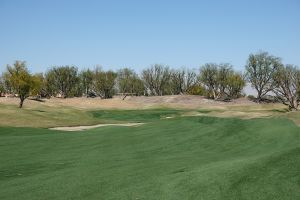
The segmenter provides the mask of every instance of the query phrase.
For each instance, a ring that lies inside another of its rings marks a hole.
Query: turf
[[[91,112],[93,116],[94,117],[98,119],[113,121],[118,121],[122,122],[126,121],[135,122],[146,122],[155,121],[169,117],[177,117],[181,115],[181,113],[184,113],[185,111],[170,109],[149,109],[147,110],[101,110],[93,111]]]
[[[0,199],[8,200],[13,199],[106,199],[168,199],[172,200],[193,199],[220,199],[224,200],[245,199],[289,199],[300,199],[300,129],[291,121],[282,117],[275,118],[243,120],[235,118],[191,117],[178,117],[164,120],[165,116],[176,115],[177,111],[159,111],[155,110],[143,115],[138,111],[126,111],[127,115],[120,111],[103,112],[99,111],[92,113],[95,118],[106,118],[116,120],[130,120],[148,122],[140,127],[104,127],[81,132],[68,132],[54,131],[38,128],[22,128],[4,127],[0,128]]]

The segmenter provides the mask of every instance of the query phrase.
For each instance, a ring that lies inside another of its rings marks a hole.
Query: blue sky
[[[11,64],[16,60],[26,60],[29,68],[33,72],[43,72],[51,66],[64,65],[74,65],[81,69],[100,65],[107,69],[118,69],[125,66],[133,68],[138,71],[155,63],[167,64],[173,67],[182,67],[196,68],[207,62],[230,62],[239,70],[243,70],[248,54],[263,50],[267,51],[274,55],[282,57],[284,63],[300,65],[300,0],[229,0],[183,1],[153,0],[119,1],[115,0],[91,1],[35,0],[18,1],[12,0],[0,0],[0,71],[4,70],[6,64]]]

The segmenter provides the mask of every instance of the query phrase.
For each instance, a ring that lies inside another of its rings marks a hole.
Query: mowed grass
[[[182,114],[186,112],[187,111],[182,110],[168,109],[161,109],[157,108],[157,109],[134,110],[111,110],[91,111],[91,112],[95,118],[99,119],[112,121],[119,122],[124,122],[128,121],[133,122],[150,122],[162,119],[172,118],[176,117],[180,117]]]
[[[203,116],[193,117],[178,117],[182,111],[157,109],[145,111],[100,111],[86,112],[95,120],[105,120],[143,122],[147,123],[138,127],[105,127],[79,132],[68,132],[54,131],[38,128],[27,128],[5,127],[0,128],[0,199],[8,200],[13,199],[103,199],[107,200],[114,199],[168,199],[172,200],[195,199],[220,199],[224,200],[257,199],[300,199],[300,128],[285,117],[278,117],[257,119],[219,118]],[[176,118],[166,119],[171,116]]]

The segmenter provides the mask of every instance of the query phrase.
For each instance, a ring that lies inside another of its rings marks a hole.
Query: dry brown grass
[[[24,104],[24,108],[33,108],[37,107],[41,105],[46,105],[50,107],[55,107],[64,106],[87,110],[94,109],[142,109],[159,107],[176,108],[192,109],[203,108],[203,107],[216,109],[217,108],[224,108],[238,105],[239,106],[256,105],[256,104],[243,98],[229,102],[216,101],[204,98],[200,96],[184,95],[171,95],[169,96],[155,96],[147,97],[143,96],[139,97],[128,97],[124,100],[120,97],[115,97],[112,99],[88,98],[69,98],[65,99],[59,98],[43,99],[44,102],[42,102],[31,100],[26,100]],[[0,98],[0,104],[9,105],[13,105],[18,106],[19,100],[18,98]]]
[[[114,109],[127,110],[161,108],[180,109],[185,111],[183,116],[197,116],[201,115],[223,117],[235,117],[247,119],[251,118],[272,117],[283,116],[288,118],[300,125],[300,112],[287,112],[286,106],[279,104],[257,104],[245,98],[241,98],[230,102],[213,101],[199,96],[183,95],[173,95],[175,96],[141,97],[128,97],[124,100],[120,97],[114,97],[113,99],[87,98],[70,98],[66,99],[56,98],[46,99],[42,102],[31,100],[26,100],[23,109],[18,108],[19,98],[0,98],[0,126],[19,126],[42,127],[49,127],[71,125],[91,125],[101,123],[110,123],[94,119],[88,111],[93,110]]]

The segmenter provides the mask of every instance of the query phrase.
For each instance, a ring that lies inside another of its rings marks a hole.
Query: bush
[[[256,99],[257,98],[253,95],[248,95],[247,98],[252,101],[255,101]]]
[[[194,95],[207,96],[207,92],[205,88],[203,86],[199,85],[194,85],[187,89],[187,94],[192,95]]]

